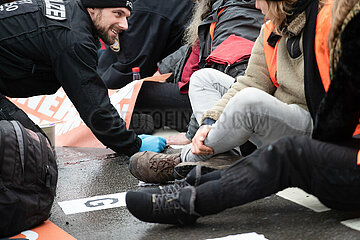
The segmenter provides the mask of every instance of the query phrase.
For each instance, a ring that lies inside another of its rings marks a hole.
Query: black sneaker
[[[153,223],[157,223],[179,225],[189,225],[194,224],[200,215],[194,212],[195,188],[193,187],[187,187],[176,193],[172,194],[151,194],[143,192],[137,192],[129,191],[126,195],[126,201],[127,207],[131,214],[142,221]]]

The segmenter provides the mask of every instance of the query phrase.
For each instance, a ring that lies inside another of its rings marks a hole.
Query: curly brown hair
[[[211,12],[213,3],[217,0],[200,0],[195,3],[195,7],[193,9],[193,15],[190,23],[185,32],[184,41],[187,44],[192,45],[197,40],[198,36],[198,27],[203,20],[206,16],[208,14]]]

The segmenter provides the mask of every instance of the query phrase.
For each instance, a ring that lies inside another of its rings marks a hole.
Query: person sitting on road
[[[173,172],[174,168],[178,177],[184,177],[189,170],[197,164],[205,165],[211,168],[223,168],[229,166],[233,157],[221,159],[213,155],[226,153],[250,140],[258,147],[272,142],[284,136],[297,135],[311,136],[313,125],[312,116],[324,90],[321,84],[321,79],[329,79],[328,66],[317,64],[315,56],[329,50],[319,49],[314,50],[314,45],[323,46],[328,33],[330,24],[329,15],[330,3],[319,2],[320,11],[313,12],[315,2],[311,0],[288,0],[284,1],[258,0],[256,5],[270,21],[263,25],[261,32],[254,45],[245,75],[237,78],[237,82],[233,84],[233,79],[227,75],[213,69],[201,69],[192,75],[190,83],[190,97],[194,113],[201,126],[192,140],[192,144],[186,145],[182,150],[181,154],[160,154],[149,152],[134,155],[130,160],[130,170],[133,175],[143,181],[156,182],[164,182],[174,179]],[[324,62],[325,58],[320,56],[318,63]],[[230,155],[235,155],[233,150]]]
[[[360,61],[353,61],[360,57],[360,0],[334,0],[333,15],[333,22],[330,37],[330,70],[331,82],[323,81],[322,85],[327,92],[318,107],[312,139],[306,136],[293,136],[283,138],[267,146],[262,147],[250,155],[238,161],[225,170],[218,170],[204,175],[200,175],[201,165],[193,169],[185,179],[161,188],[147,189],[140,192],[129,191],[126,195],[127,208],[134,216],[143,221],[156,223],[175,224],[180,225],[193,224],[199,217],[218,213],[226,209],[245,204],[268,196],[289,187],[297,187],[315,196],[328,207],[336,210],[351,211],[358,211],[360,207],[360,163],[359,159],[360,139],[352,134],[359,134],[360,100],[360,86],[359,82],[360,66]],[[317,13],[317,0],[312,5],[313,10]]]
[[[157,129],[167,126],[178,131],[186,131],[192,112],[191,106],[188,95],[188,89],[190,77],[194,72],[200,68],[209,67],[221,67],[214,64],[210,65],[206,63],[206,60],[212,52],[216,50],[232,34],[254,42],[259,33],[263,20],[263,16],[259,10],[255,8],[255,0],[248,1],[242,0],[198,0],[195,4],[193,16],[189,25],[185,33],[185,45],[175,52],[159,62],[158,66],[161,74],[172,73],[172,75],[164,82],[145,81],[140,90],[135,104],[134,111],[135,114],[147,114],[152,117],[154,124],[154,128]],[[234,77],[244,73],[247,65],[248,59],[245,59],[227,68],[227,73]],[[247,46],[242,45],[243,49]],[[213,36],[209,32],[213,32]]]

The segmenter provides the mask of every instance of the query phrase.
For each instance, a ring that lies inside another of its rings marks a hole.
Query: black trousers
[[[138,96],[134,109],[134,114],[148,114],[153,117],[155,130],[166,126],[179,131],[186,131],[192,111],[189,98],[187,94],[180,94],[177,83],[170,83],[166,82],[162,83],[158,82],[144,81]]]
[[[27,115],[24,111],[20,109],[3,95],[3,94],[0,93],[0,120],[16,120],[20,122],[23,126],[35,132],[39,132],[46,136],[39,126],[34,123]]]
[[[360,139],[353,139],[341,144],[334,144],[322,142],[305,137],[286,137],[270,145],[262,147],[249,156],[239,160],[225,170],[209,173],[214,177],[208,176],[208,181],[196,187],[196,194],[195,211],[205,215],[217,213],[225,209],[244,204],[270,195],[289,187],[298,187],[315,196],[325,205],[333,209],[342,210],[360,210],[360,167],[357,163],[357,155],[360,144]]]

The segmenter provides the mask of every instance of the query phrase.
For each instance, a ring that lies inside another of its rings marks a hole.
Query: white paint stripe
[[[251,232],[253,233],[248,233],[233,235],[231,235],[224,237],[209,239],[206,240],[266,240],[268,239],[263,236],[265,235],[254,233],[256,232]]]
[[[298,188],[288,188],[284,190],[277,193],[277,195],[281,197],[294,202],[298,204],[308,208],[316,212],[323,212],[331,210],[325,206],[314,196],[309,194]]]
[[[96,196],[88,198],[72,200],[60,202],[58,203],[66,215],[84,212],[88,212],[93,211],[106,209],[126,206],[125,199],[126,192],[122,192],[122,193],[111,194],[107,195]]]
[[[340,223],[350,228],[355,230],[360,231],[360,218],[355,218],[357,219],[352,219],[343,221]]]

